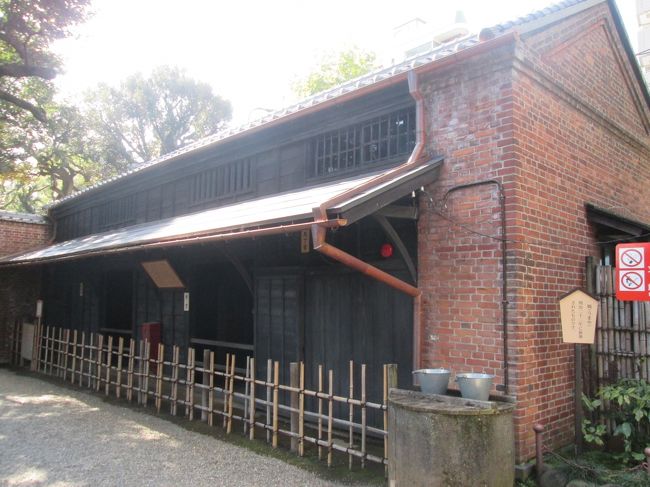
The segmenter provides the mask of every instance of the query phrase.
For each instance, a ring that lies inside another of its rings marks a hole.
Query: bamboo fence
[[[595,345],[595,366],[598,385],[604,385],[623,378],[650,380],[650,342],[648,338],[650,331],[650,302],[618,301],[615,296],[615,268],[611,266],[597,265],[595,269],[595,294],[599,301]]]
[[[595,339],[594,345],[586,352],[590,356],[584,357],[590,365],[585,371],[585,393],[593,398],[599,388],[625,378],[650,381],[650,302],[620,301],[616,299],[616,269],[612,266],[596,265],[588,260],[587,269],[587,287],[599,301]],[[600,408],[606,413],[611,410],[609,402],[605,400]],[[589,413],[593,420],[604,420],[604,416],[600,416],[596,413]],[[610,432],[616,427],[612,420],[607,420],[606,424]]]
[[[165,346],[159,343],[153,352],[151,343],[49,326],[36,325],[32,350],[31,369],[95,391],[147,407],[154,407],[158,413],[165,410],[174,416],[182,414],[191,421],[197,416],[211,426],[219,422],[229,435],[235,427],[243,427],[243,432],[249,439],[264,438],[276,449],[280,444],[280,438],[285,438],[293,451],[302,457],[310,444],[314,454],[332,466],[334,453],[347,455],[349,469],[357,462],[364,469],[368,462],[387,466],[387,405],[388,389],[397,386],[397,366],[389,363],[383,366],[383,402],[372,402],[367,399],[367,366],[349,361],[348,394],[334,392],[334,372],[318,366],[316,388],[305,388],[305,363],[290,363],[289,385],[280,382],[280,362],[267,360],[265,377],[256,376],[255,358],[247,357],[245,374],[238,374],[235,365],[235,355],[227,354],[224,365],[216,365],[214,351],[204,350],[203,362],[197,362],[194,348],[187,348],[184,361],[179,346],[172,346],[171,360],[165,360]],[[12,342],[12,358],[15,365],[23,365],[20,353],[21,324],[16,325]],[[376,410],[383,427],[369,425],[368,414]],[[334,414],[335,409],[347,413],[343,418]]]

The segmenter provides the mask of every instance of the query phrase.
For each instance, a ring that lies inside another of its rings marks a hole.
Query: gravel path
[[[343,485],[321,479],[309,472],[283,462],[208,436],[186,430],[169,421],[104,402],[93,395],[60,387],[34,378],[17,375],[5,369],[0,369],[0,486],[120,486],[124,485],[179,486],[332,486]]]

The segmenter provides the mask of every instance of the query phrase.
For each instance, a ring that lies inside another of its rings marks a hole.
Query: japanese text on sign
[[[575,290],[560,299],[560,306],[563,341],[566,343],[593,343],[595,334],[596,321],[598,305],[598,301],[583,291],[579,290]]]

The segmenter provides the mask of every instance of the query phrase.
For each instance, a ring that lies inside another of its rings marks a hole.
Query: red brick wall
[[[428,108],[427,119],[428,151],[446,156],[441,179],[426,190],[432,201],[421,199],[419,260],[420,286],[424,293],[424,311],[422,349],[424,365],[451,367],[454,372],[483,371],[497,374],[497,384],[503,384],[500,241],[499,204],[496,188],[490,185],[454,191],[443,206],[444,191],[458,184],[496,178],[505,187],[508,248],[508,321],[510,393],[517,397],[516,424],[518,461],[526,460],[534,454],[532,425],[539,421],[549,428],[548,444],[559,446],[573,441],[573,346],[562,344],[557,297],[576,286],[584,286],[585,256],[600,254],[584,211],[587,201],[644,222],[650,221],[650,141],[646,132],[648,111],[634,82],[605,4],[600,5],[530,37],[522,36],[513,54],[505,48],[479,60],[425,76],[422,81]]]
[[[11,254],[24,250],[44,245],[49,240],[50,230],[49,225],[42,224],[0,219],[0,256]]]
[[[34,313],[35,303],[38,298],[40,272],[38,268],[0,268],[0,363],[6,363],[9,358],[10,337],[16,319],[29,317]],[[49,240],[50,230],[49,225],[0,219],[0,256],[11,254],[43,245]]]

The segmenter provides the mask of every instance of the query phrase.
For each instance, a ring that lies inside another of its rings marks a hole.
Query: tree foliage
[[[48,144],[54,136],[55,125],[60,125],[60,120],[50,120],[48,114],[57,111],[53,102],[54,89],[50,82],[56,75],[60,66],[60,61],[50,50],[51,43],[68,35],[71,27],[85,20],[90,0],[0,0],[0,207],[19,210],[32,211],[41,203],[52,198],[52,189],[58,189],[59,185],[53,185],[50,178],[43,177],[45,165],[52,165],[52,154],[46,156]],[[50,162],[42,164],[46,157]]]
[[[317,68],[303,80],[298,82],[294,86],[294,91],[301,96],[309,96],[338,85],[347,81],[363,75],[377,68],[376,55],[373,53],[363,51],[357,48],[351,48],[338,53],[331,53],[325,56]]]
[[[69,35],[71,27],[85,20],[90,0],[0,0],[0,208],[32,212],[55,199],[64,197],[101,178],[112,175],[128,166],[153,159],[217,130],[231,117],[230,103],[213,94],[210,85],[191,79],[179,68],[163,67],[155,70],[151,76],[133,75],[117,88],[103,85],[88,95],[86,103],[77,107],[54,102],[55,91],[51,81],[58,72],[60,61],[49,49],[53,41]]]
[[[27,111],[39,121],[45,122],[46,112],[37,98],[31,96],[25,85],[29,83],[29,78],[38,78],[42,80],[51,80],[56,76],[60,61],[49,49],[52,42],[68,35],[70,27],[84,20],[90,0],[0,0],[0,99],[4,105],[8,104]]]
[[[178,68],[162,67],[146,78],[139,74],[131,76],[117,88],[103,85],[88,93],[86,103],[79,107],[53,103],[52,98],[53,92],[46,83],[39,80],[32,80],[24,86],[46,111],[43,123],[37,123],[19,107],[3,107],[2,117],[12,122],[3,127],[0,139],[0,208],[33,212],[53,200],[67,196],[100,179],[113,175],[139,163],[148,161],[220,129],[230,117],[230,103],[213,94],[210,85],[192,79]]]
[[[214,94],[209,84],[192,79],[182,70],[175,67],[163,66],[154,70],[150,77],[146,78],[139,74],[129,77],[118,88],[102,85],[87,96],[89,126],[98,134],[102,151],[105,159],[111,159],[116,163],[131,165],[151,160],[219,130],[231,116],[231,106],[229,102]]]

